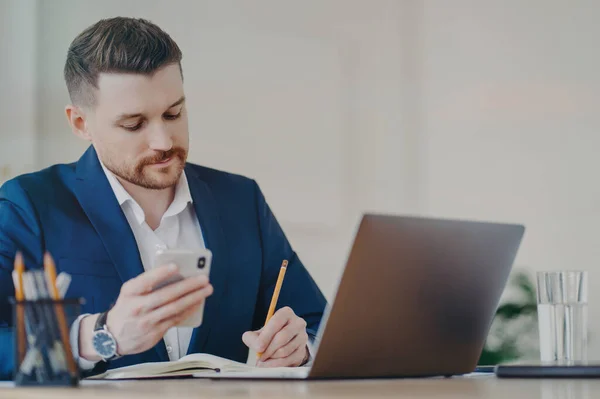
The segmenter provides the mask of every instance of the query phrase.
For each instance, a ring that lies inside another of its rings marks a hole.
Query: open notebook
[[[124,379],[143,379],[193,376],[197,378],[240,378],[269,377],[279,378],[283,377],[300,378],[308,374],[308,367],[294,368],[260,368],[208,354],[190,354],[176,361],[166,362],[154,362],[132,365],[110,370],[104,373],[86,378],[90,380],[105,379],[113,380]]]

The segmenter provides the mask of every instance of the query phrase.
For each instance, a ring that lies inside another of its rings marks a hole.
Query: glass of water
[[[588,297],[587,282],[587,271],[561,271],[557,272],[537,272],[537,293],[538,319],[541,361],[545,363],[567,364],[583,363],[587,361]]]

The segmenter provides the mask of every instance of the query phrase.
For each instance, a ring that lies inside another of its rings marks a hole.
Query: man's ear
[[[74,134],[79,137],[87,141],[91,141],[91,136],[87,129],[86,119],[86,115],[81,108],[71,104],[65,107],[65,111],[67,119],[69,123]]]

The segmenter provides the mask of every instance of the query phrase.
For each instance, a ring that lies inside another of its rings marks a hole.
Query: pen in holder
[[[69,336],[70,326],[80,314],[83,299],[69,299],[53,300],[49,299],[27,300],[18,301],[11,297],[15,330],[15,356],[14,379],[16,385],[21,386],[51,385],[58,386],[77,386],[79,382],[79,371],[71,349]]]

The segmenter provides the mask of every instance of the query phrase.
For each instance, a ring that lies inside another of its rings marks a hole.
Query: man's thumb
[[[259,332],[255,331],[246,331],[242,336],[242,340],[247,347],[252,348],[257,345],[256,344],[258,336],[259,336]]]

